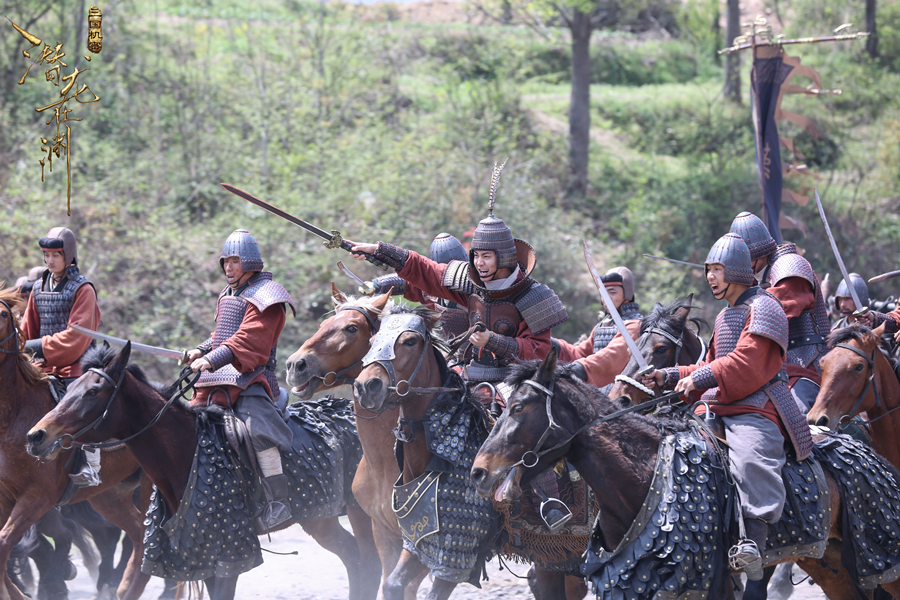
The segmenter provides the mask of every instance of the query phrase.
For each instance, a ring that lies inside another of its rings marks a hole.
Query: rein
[[[111,377],[100,369],[94,368],[89,369],[89,372],[93,372],[101,376],[114,386],[112,393],[103,412],[98,418],[75,434],[64,434],[57,443],[63,451],[75,448],[86,448],[98,450],[112,448],[124,444],[142,434],[155,424],[179,397],[183,397],[187,392],[193,389],[201,374],[199,370],[185,387],[181,385],[193,373],[189,367],[184,367],[181,375],[173,385],[178,388],[153,419],[138,432],[121,440],[101,443],[87,443],[77,442],[76,439],[89,431],[98,427],[106,417],[113,400],[121,387],[126,371],[124,367],[117,383],[113,381]],[[68,436],[69,442],[68,446],[63,442]]]
[[[845,343],[839,343],[833,347],[849,350],[862,357],[866,361],[871,372],[862,391],[856,400],[852,408],[841,420],[838,428],[842,431],[859,408],[868,391],[871,384],[875,397],[876,407],[881,408],[882,404],[875,380],[875,353],[878,352],[878,346],[875,347],[871,357],[858,348]],[[899,409],[900,405],[887,411],[883,414],[873,419],[867,420],[861,420],[862,424],[870,424],[878,420]],[[844,417],[848,419],[848,422],[843,422]]]
[[[674,363],[677,367],[679,358],[683,345],[683,341],[685,328],[683,326],[679,336],[677,337],[659,327],[653,326],[640,336],[639,341],[646,335],[655,333],[664,337],[673,343],[676,347],[674,359]],[[621,374],[615,376],[614,382],[623,382],[641,391],[649,396],[654,396],[656,392],[635,379],[627,375]],[[697,361],[702,360],[704,354],[703,351]],[[701,351],[703,344],[702,339],[701,342]]]
[[[20,354],[19,346],[18,327],[15,320],[15,315],[7,302],[1,299],[0,301],[6,308],[8,312],[13,331],[5,338],[0,343],[0,353],[7,354]],[[14,350],[9,350],[4,347],[5,345],[11,338],[15,338]]]
[[[362,366],[362,358],[354,363],[337,372],[331,371],[323,375],[315,375],[314,378],[321,380],[321,384],[327,387],[331,387],[338,383],[345,384],[352,384],[356,378],[341,377],[346,373],[358,367]],[[340,313],[346,310],[356,311],[364,316],[369,325],[373,336],[378,330],[378,323],[364,308],[356,306],[350,305],[340,309]],[[318,389],[318,384],[313,391]]]

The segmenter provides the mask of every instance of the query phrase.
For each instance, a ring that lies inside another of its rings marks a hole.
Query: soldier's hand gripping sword
[[[863,306],[853,285],[849,276],[824,212],[824,209],[820,200],[817,189],[813,189],[819,214],[839,268],[848,288],[856,309],[852,316],[857,317],[867,314],[869,310],[868,306]]]
[[[188,350],[181,350],[181,351],[132,342],[131,347],[132,351],[140,352],[168,358],[175,358],[181,363],[187,363]],[[112,345],[123,347],[129,341],[112,336],[87,329],[78,325],[71,324],[70,327],[81,334],[99,341],[105,341]]]
[[[339,248],[352,253],[352,245],[344,240],[339,230],[333,230],[329,233],[297,217],[259,199],[252,195],[229,184],[222,183],[221,186],[228,191],[265,210],[314,234],[325,240],[324,246],[331,249]],[[388,265],[377,259],[373,255],[365,254],[365,260],[384,270],[388,270]]]
[[[647,363],[628,330],[599,275],[593,263],[586,241],[583,241],[583,247],[584,257],[593,279],[600,293],[607,311],[611,317],[628,348],[640,368],[636,379],[647,373],[654,371],[656,369]]]

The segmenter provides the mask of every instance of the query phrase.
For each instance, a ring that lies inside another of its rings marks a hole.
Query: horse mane
[[[105,343],[89,348],[82,358],[81,363],[83,371],[87,371],[93,368],[104,370],[109,366],[118,353],[118,349]],[[171,386],[158,382],[151,381],[141,367],[135,363],[131,363],[126,366],[126,371],[132,375],[139,382],[150,387],[166,399],[177,391]]]
[[[386,316],[397,314],[413,314],[423,319],[427,325],[430,320],[433,324],[429,331],[432,343],[439,350],[445,353],[449,352],[449,347],[446,340],[444,339],[438,313],[421,305],[413,308],[403,304],[396,303],[385,310],[381,315],[382,319]]]
[[[838,344],[853,340],[861,344],[872,341],[874,337],[872,330],[868,327],[858,323],[854,323],[831,332],[826,339],[827,348],[832,349]]]
[[[374,303],[378,298],[378,296],[346,296],[346,301],[338,304],[335,309],[334,314],[341,312],[346,306],[353,306],[365,309],[375,315],[376,319],[389,312],[395,305],[393,299],[388,300],[383,310],[376,307]]]
[[[31,361],[30,356],[24,352],[25,339],[21,329],[18,324],[17,313],[23,312],[26,301],[21,296],[19,292],[19,288],[10,287],[0,289],[0,300],[6,303],[14,314],[10,315],[12,322],[18,333],[18,341],[19,343],[18,352],[15,356],[18,372],[25,382],[29,385],[35,385],[47,379],[41,368]]]
[[[652,327],[658,327],[669,322],[676,311],[683,308],[688,309],[695,308],[691,305],[685,304],[681,298],[675,298],[672,302],[666,305],[657,302],[651,312],[643,318],[640,329],[640,333],[643,334]],[[685,324],[688,322],[694,323],[697,327],[698,334],[704,328],[709,329],[709,325],[707,321],[700,317],[689,317]]]

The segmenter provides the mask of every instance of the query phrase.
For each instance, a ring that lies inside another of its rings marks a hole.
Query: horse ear
[[[673,319],[678,322],[679,326],[683,327],[686,322],[692,307],[692,303],[693,293],[688,298],[686,303],[680,306],[673,311],[672,314]]]
[[[104,349],[106,349],[110,348],[108,341],[104,340],[102,342],[102,346],[100,346]]]
[[[543,383],[550,382],[553,378],[556,371],[558,359],[558,353],[556,345],[551,345],[550,350],[537,371],[534,378],[538,382]]]
[[[663,308],[663,306],[661,303],[657,301],[654,305],[654,310]]]
[[[348,302],[347,298],[338,288],[334,282],[331,282],[331,293],[333,305],[336,310],[339,306]]]
[[[127,365],[130,359],[131,343],[129,339],[112,361],[106,370],[108,374],[118,376]]]
[[[876,338],[876,339],[880,340],[880,339],[885,333],[886,322],[884,322],[878,327],[872,330],[872,332]]]
[[[428,311],[424,316],[426,325],[430,331],[440,323],[440,313],[436,311]]]
[[[383,311],[387,304],[390,299],[393,292],[393,288],[390,288],[387,292],[372,301],[371,306],[378,312]]]

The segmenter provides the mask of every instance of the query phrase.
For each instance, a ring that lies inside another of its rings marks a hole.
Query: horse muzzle
[[[354,399],[364,408],[371,411],[375,411],[380,410],[385,403],[388,391],[388,387],[380,378],[374,377],[362,383],[358,381],[354,381],[353,388]]]
[[[44,429],[36,427],[29,431],[26,437],[27,440],[26,447],[28,454],[37,458],[53,460],[61,449],[58,440],[51,440]]]

